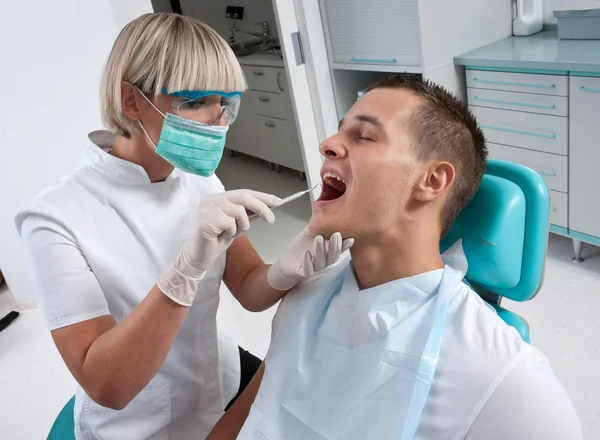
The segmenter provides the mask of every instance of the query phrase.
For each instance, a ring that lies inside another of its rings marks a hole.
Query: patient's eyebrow
[[[364,122],[369,123],[378,128],[383,129],[383,125],[380,120],[376,117],[368,115],[359,115],[354,118],[360,122]]]

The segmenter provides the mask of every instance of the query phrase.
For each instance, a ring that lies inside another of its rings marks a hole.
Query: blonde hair
[[[126,25],[117,37],[104,68],[101,84],[100,96],[102,120],[107,128],[116,134],[127,137],[139,131],[138,125],[123,113],[121,98],[121,82],[128,82],[137,87],[146,95],[156,96],[166,89],[166,94],[184,90],[211,90],[229,92],[246,90],[246,81],[242,70],[232,50],[221,36],[207,25],[195,19],[177,14],[156,13],[142,15]]]

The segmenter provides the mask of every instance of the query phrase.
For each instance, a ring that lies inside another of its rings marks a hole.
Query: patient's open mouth
[[[339,176],[332,172],[326,172],[323,176],[323,186],[322,193],[318,201],[332,201],[337,199],[343,196],[346,190],[346,185],[343,179]]]

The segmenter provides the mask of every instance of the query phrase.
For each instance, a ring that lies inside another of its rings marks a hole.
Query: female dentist
[[[335,262],[345,245],[337,234],[324,246],[323,239],[302,232],[272,267],[266,266],[243,234],[249,229],[248,210],[259,214],[263,220],[272,223],[275,217],[269,208],[280,202],[275,196],[246,190],[226,192],[214,172],[222,156],[227,128],[235,119],[246,83],[241,68],[226,42],[208,26],[191,18],[172,14],[146,14],[129,23],[118,36],[106,64],[101,85],[101,114],[109,131],[91,132],[82,164],[28,203],[15,219],[28,253],[36,285],[38,301],[59,352],[79,385],[74,412],[77,439],[204,439],[228,405],[243,390],[261,362],[218,335],[216,318],[221,280],[247,310],[262,311],[276,303],[300,279]]]

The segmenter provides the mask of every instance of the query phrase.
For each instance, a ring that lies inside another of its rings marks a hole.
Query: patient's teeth
[[[325,172],[323,176],[324,179],[327,178],[335,179],[343,183],[345,183],[342,177],[332,172]]]

